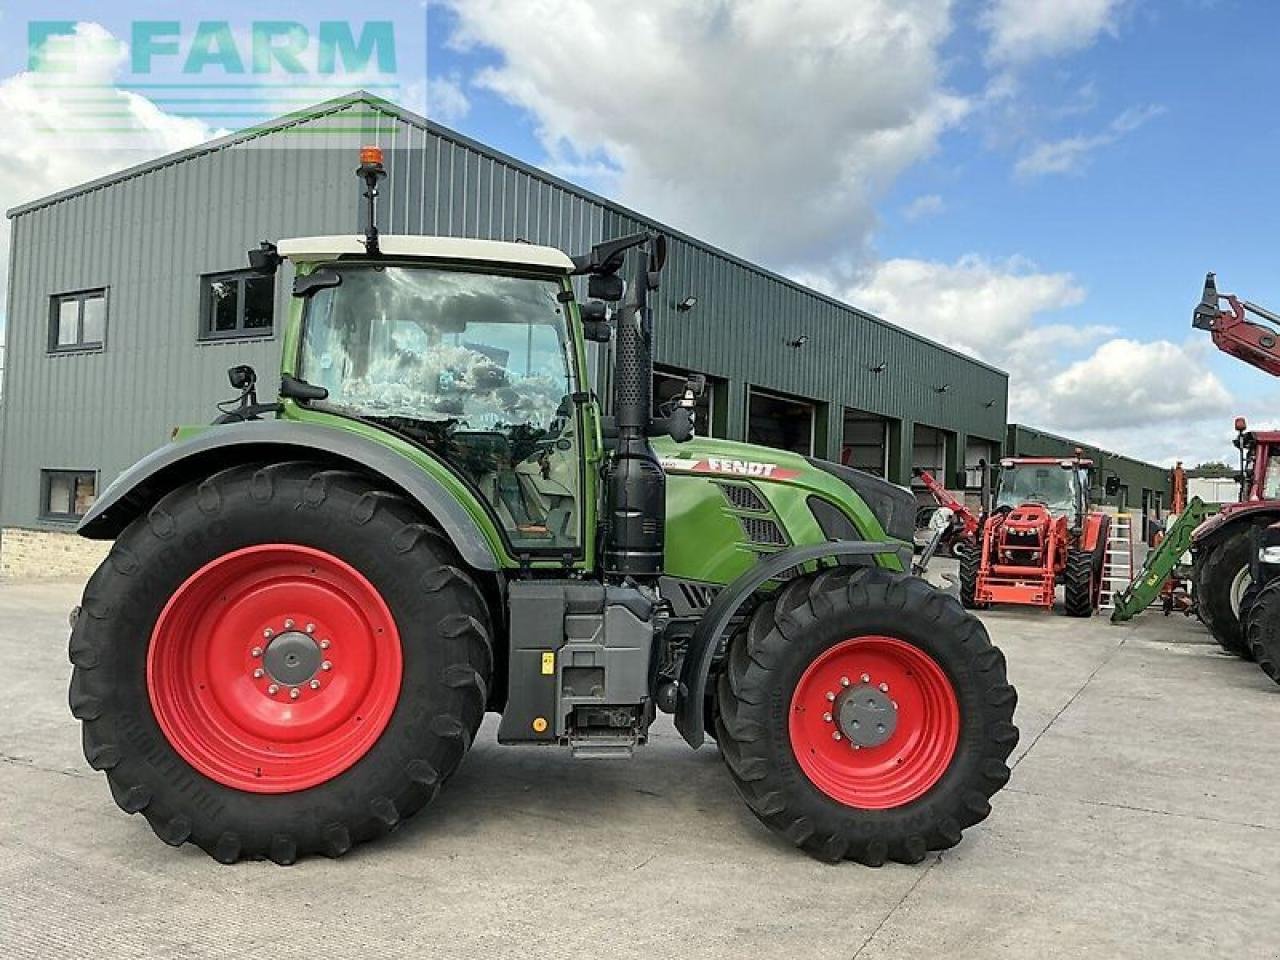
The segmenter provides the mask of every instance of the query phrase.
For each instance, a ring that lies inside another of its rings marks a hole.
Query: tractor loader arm
[[[1280,376],[1280,332],[1270,324],[1280,324],[1280,315],[1231,294],[1220,294],[1216,287],[1215,274],[1209,273],[1206,277],[1201,300],[1193,310],[1192,327],[1209,331],[1216,348],[1273,376]],[[1248,319],[1247,314],[1252,314],[1265,322]],[[1228,309],[1220,309],[1219,302],[1227,301]]]

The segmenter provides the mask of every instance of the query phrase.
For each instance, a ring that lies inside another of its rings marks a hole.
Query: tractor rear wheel
[[[731,640],[725,668],[718,681],[717,741],[737,788],[759,820],[824,862],[851,859],[876,867],[888,860],[911,863],[960,841],[962,831],[990,814],[989,798],[1009,780],[1008,757],[1019,736],[1012,720],[1017,697],[1007,680],[1004,656],[992,645],[982,624],[950,597],[919,579],[875,568],[838,568],[794,579],[757,609]]]
[[[238,466],[173,491],[125,530],[88,584],[70,639],[72,713],[81,720],[85,756],[92,767],[105,771],[116,802],[128,813],[142,813],[160,839],[174,846],[190,840],[221,862],[268,858],[284,865],[308,854],[341,855],[354,845],[385,833],[430,801],[461,761],[483,716],[493,661],[486,603],[448,544],[407,501],[360,474],[295,462],[263,466]]]
[[[1280,685],[1280,580],[1274,580],[1257,591],[1245,614],[1246,620],[1246,640],[1253,658],[1266,675]]]
[[[1064,574],[1064,599],[1065,611],[1068,616],[1085,618],[1093,616],[1097,605],[1099,582],[1097,576],[1095,554],[1091,551],[1073,548],[1068,553]]]
[[[959,571],[960,597],[963,607],[967,609],[986,609],[991,605],[987,603],[979,603],[977,599],[977,584],[982,556],[981,538],[959,556]]]
[[[1240,616],[1240,608],[1252,579],[1250,572],[1250,554],[1252,546],[1252,524],[1240,523],[1232,532],[1197,559],[1195,570],[1196,598],[1201,619],[1224,650],[1247,659],[1252,657]]]

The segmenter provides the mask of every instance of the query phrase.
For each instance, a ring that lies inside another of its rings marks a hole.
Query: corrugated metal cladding
[[[200,276],[245,265],[245,251],[260,239],[358,231],[360,201],[354,170],[357,146],[373,141],[390,152],[380,214],[383,231],[523,240],[580,252],[599,240],[649,226],[663,230],[673,241],[657,312],[658,362],[719,377],[721,434],[744,437],[749,385],[818,401],[819,454],[839,455],[845,407],[892,420],[890,475],[903,482],[910,468],[912,426],[919,422],[951,432],[954,450],[964,451],[966,438],[1004,439],[1007,375],[783,279],[363,93],[357,94],[12,210],[12,238],[7,367],[0,423],[0,524],[35,525],[41,469],[97,470],[100,487],[141,455],[165,441],[174,423],[209,421],[214,401],[227,398],[226,367],[243,361],[255,365],[268,394],[279,359],[280,322],[273,337],[253,340],[198,342]],[[110,291],[105,348],[80,354],[50,354],[47,349],[51,295],[99,287]],[[283,317],[290,280],[283,272],[277,286],[277,318]],[[694,310],[678,313],[674,305],[689,295],[698,298]],[[786,346],[800,335],[808,338],[804,348]]]
[[[1064,457],[1071,456],[1076,448],[1082,449],[1084,456],[1094,461],[1094,498],[1096,502],[1136,509],[1147,509],[1152,512],[1167,509],[1171,501],[1171,474],[1167,468],[1134,459],[1088,444],[1017,424],[1009,424],[1005,449],[1005,456],[1043,456]],[[1112,475],[1120,477],[1121,492],[1118,496],[1104,497],[1105,478]]]

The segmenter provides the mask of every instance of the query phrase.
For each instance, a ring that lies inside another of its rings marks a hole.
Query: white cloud
[[[1054,141],[1037,142],[1017,160],[1014,170],[1019,177],[1026,178],[1047,175],[1077,173],[1084,167],[1091,152],[1110,145],[1166,111],[1160,105],[1149,106],[1127,110],[1119,115],[1102,131],[1089,135],[1078,135]]]
[[[1010,374],[1009,418],[1154,461],[1208,459],[1220,448],[1219,436],[1233,408],[1231,394],[1207,365],[1204,344],[1144,343],[1116,337],[1114,328],[1053,317],[1084,305],[1087,291],[1071,274],[1044,272],[1022,257],[996,261],[970,255],[950,263],[901,258],[884,261],[846,284],[834,284],[820,276],[803,276],[804,281],[889,320],[1003,369]]]
[[[37,54],[75,65],[74,73],[20,73],[0,81],[0,114],[4,123],[4,137],[0,139],[0,210],[7,208],[211,138],[218,133],[200,121],[167,114],[146,98],[111,86],[127,57],[127,48],[98,24],[79,23],[73,36],[53,38]],[[8,264],[9,220],[0,221],[0,263]],[[7,298],[7,268],[0,275],[0,304]],[[111,132],[84,132],[110,126]]]
[[[426,91],[425,115],[431,119],[446,125],[454,124],[466,116],[470,109],[470,103],[463,89],[461,79],[455,75],[429,78]]]
[[[988,59],[992,64],[1017,67],[1038,59],[1060,56],[1086,48],[1104,34],[1114,35],[1117,31],[1117,19],[1127,0],[991,0],[980,16],[980,25],[989,35]]]
[[[949,5],[931,0],[809,0],[802,4],[771,0],[702,4],[668,0],[639,4],[625,0],[453,0],[460,29],[453,43],[497,50],[501,63],[477,76],[476,82],[531,113],[553,165],[603,174],[596,186],[647,212],[740,253],[779,264],[817,264],[839,256],[862,257],[876,218],[874,205],[899,173],[933,151],[941,133],[964,116],[968,104],[942,85],[938,48],[950,31]],[[572,29],[549,29],[548,24],[572,24]]]
[[[917,197],[905,206],[902,214],[905,220],[912,222],[938,215],[946,210],[946,204],[942,197],[936,194],[925,194]]]
[[[1100,345],[1089,357],[1071,364],[1048,381],[1044,402],[1045,412],[1059,428],[1099,430],[1145,427],[1156,428],[1218,418],[1225,420],[1232,410],[1232,397],[1224,385],[1207,367],[1199,349],[1161,340],[1144,343],[1129,339],[1112,339]]]

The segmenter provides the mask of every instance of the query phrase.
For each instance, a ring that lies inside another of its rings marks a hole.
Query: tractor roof
[[[1005,468],[1027,465],[1059,465],[1064,467],[1073,465],[1087,467],[1093,466],[1093,460],[1074,457],[1059,458],[1055,457],[1005,457],[1000,462],[1001,466]]]
[[[524,243],[431,236],[405,235],[382,235],[378,238],[381,252],[384,256],[469,261],[549,268],[569,272],[573,270],[573,262],[565,253],[555,248]],[[280,255],[294,261],[317,261],[333,259],[346,255],[365,255],[364,236],[351,234],[283,239],[277,245]]]

